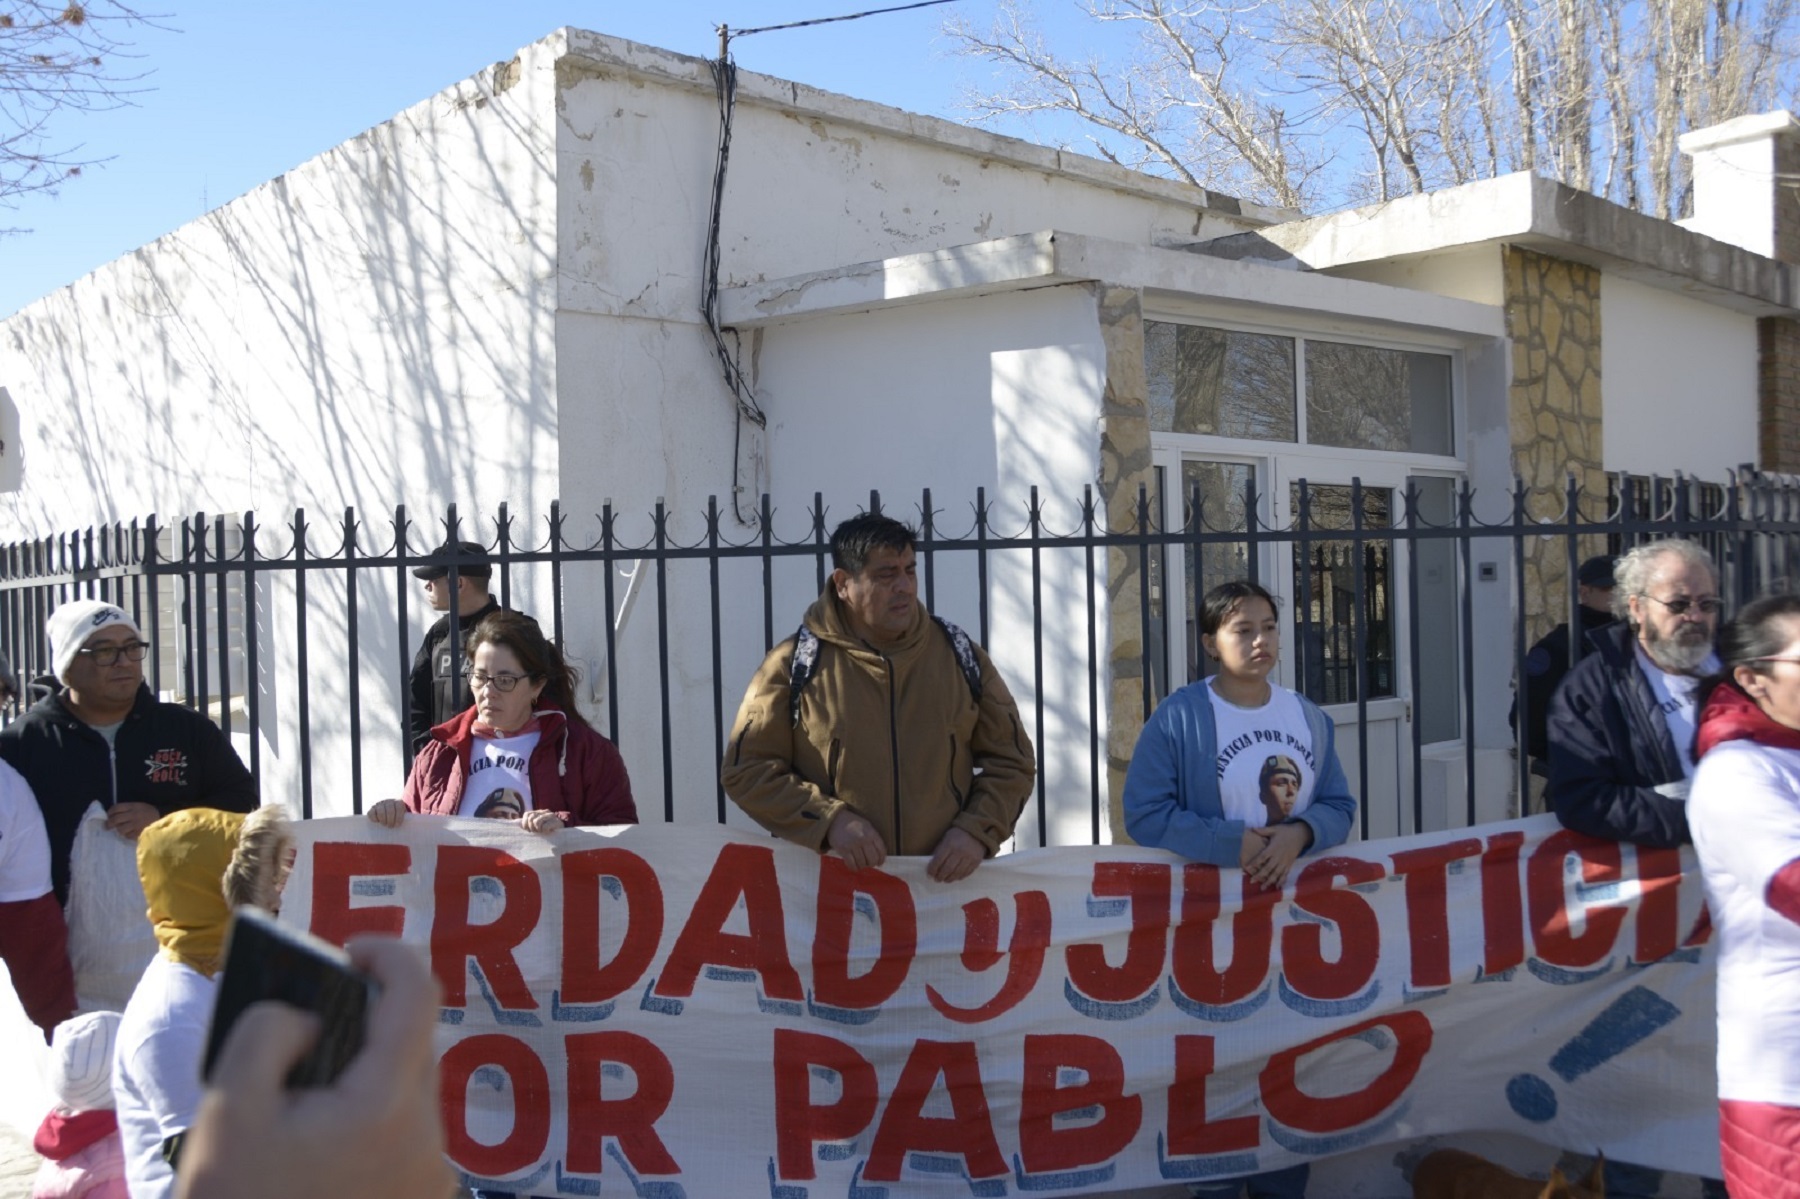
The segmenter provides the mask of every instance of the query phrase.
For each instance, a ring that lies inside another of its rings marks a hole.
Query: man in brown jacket
[[[988,656],[956,627],[931,617],[918,601],[913,530],[890,518],[866,513],[839,524],[831,540],[834,569],[822,595],[807,611],[801,631],[772,650],[747,688],[720,774],[726,793],[764,827],[793,842],[838,854],[854,869],[880,866],[888,854],[931,855],[927,873],[941,883],[965,879],[1010,836],[1035,779],[1035,758],[1014,700]]]

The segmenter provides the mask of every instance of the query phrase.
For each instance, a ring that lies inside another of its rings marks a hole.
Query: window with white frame
[[[1451,355],[1321,339],[1150,320],[1145,326],[1146,366],[1152,431],[1380,451],[1441,455],[1454,454],[1452,362]]]
[[[1335,330],[1329,336],[1152,319],[1145,325],[1145,364],[1153,444],[1159,446],[1158,486],[1179,485],[1181,493],[1163,497],[1162,518],[1173,525],[1216,532],[1247,527],[1246,484],[1253,482],[1260,522],[1289,528],[1299,521],[1304,478],[1307,527],[1320,533],[1261,566],[1264,580],[1286,594],[1295,618],[1289,656],[1294,687],[1325,704],[1398,696],[1401,691],[1403,616],[1394,603],[1406,580],[1397,570],[1394,538],[1333,537],[1332,530],[1379,529],[1404,525],[1406,487],[1415,489],[1421,523],[1444,524],[1452,511],[1455,480],[1459,476],[1455,354],[1444,350],[1350,340]],[[1450,650],[1455,628],[1455,567],[1448,542],[1423,541],[1415,549],[1421,571],[1417,604],[1422,613],[1448,613],[1421,623],[1418,706],[1426,741],[1460,736],[1456,657]],[[1155,618],[1181,646],[1157,690],[1207,672],[1192,619],[1198,599],[1210,586],[1247,572],[1246,546],[1215,543],[1189,546],[1183,564],[1171,559],[1167,572],[1180,598],[1155,585]],[[1359,504],[1353,505],[1352,477],[1364,480]]]

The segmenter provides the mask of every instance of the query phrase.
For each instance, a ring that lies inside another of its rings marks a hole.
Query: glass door
[[[1356,835],[1375,839],[1415,833],[1413,747],[1455,742],[1461,737],[1456,566],[1452,540],[1409,541],[1394,531],[1406,527],[1409,478],[1417,497],[1419,524],[1444,528],[1454,512],[1455,479],[1448,475],[1411,475],[1400,465],[1299,454],[1235,457],[1168,450],[1156,454],[1157,514],[1165,529],[1182,532],[1151,564],[1152,658],[1156,697],[1210,674],[1213,666],[1200,649],[1198,602],[1211,587],[1234,578],[1256,578],[1280,600],[1284,644],[1276,679],[1318,703],[1336,725],[1338,755],[1362,810]]]
[[[1412,474],[1398,465],[1329,463],[1314,459],[1276,463],[1286,475],[1278,495],[1285,508],[1277,517],[1297,535],[1284,562],[1294,616],[1294,687],[1325,709],[1337,725],[1337,749],[1353,790],[1362,798],[1362,835],[1375,839],[1420,831],[1414,805],[1415,751],[1457,742],[1462,736],[1457,568],[1453,540],[1387,534],[1408,527],[1407,494],[1411,485],[1418,528],[1442,528],[1453,524],[1456,478],[1447,474]]]
[[[1184,534],[1164,553],[1151,560],[1152,646],[1160,639],[1166,652],[1151,655],[1153,672],[1166,663],[1170,678],[1157,678],[1156,698],[1213,673],[1212,665],[1201,650],[1198,622],[1199,599],[1222,582],[1253,577],[1275,590],[1266,553],[1252,570],[1249,531],[1253,503],[1258,530],[1268,528],[1270,506],[1265,492],[1268,462],[1254,458],[1204,458],[1172,452],[1156,455],[1157,507],[1164,528]]]
[[[1291,477],[1279,498],[1285,502],[1284,524],[1297,534],[1285,559],[1294,627],[1291,655],[1295,688],[1321,706],[1335,723],[1337,754],[1360,804],[1359,832],[1366,838],[1393,836],[1405,831],[1404,815],[1410,811],[1410,772],[1401,768],[1411,710],[1399,665],[1396,543],[1382,532],[1392,529],[1405,494],[1394,479],[1319,479],[1317,464],[1308,464],[1315,477]]]

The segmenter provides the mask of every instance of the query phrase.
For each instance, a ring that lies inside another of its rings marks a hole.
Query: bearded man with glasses
[[[50,844],[53,889],[60,903],[68,903],[71,853],[85,811],[95,802],[105,811],[107,829],[133,842],[149,824],[174,811],[198,806],[247,814],[259,805],[254,782],[224,733],[206,717],[183,706],[159,701],[144,683],[143,662],[148,648],[135,621],[122,608],[101,601],[80,599],[57,608],[45,625],[59,689],[36,704],[0,733],[0,757],[25,777],[43,814]]]
[[[1639,546],[1620,558],[1615,567],[1614,610],[1621,620],[1589,634],[1590,652],[1569,674],[1551,701],[1548,719],[1549,781],[1545,798],[1564,826],[1596,837],[1658,847],[1691,843],[1686,808],[1695,727],[1694,690],[1700,678],[1719,668],[1714,646],[1721,608],[1716,567],[1704,547],[1684,539],[1666,539]]]

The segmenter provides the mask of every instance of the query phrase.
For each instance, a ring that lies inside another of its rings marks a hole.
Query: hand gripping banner
[[[348,818],[308,821],[282,916],[337,942],[364,931],[398,935],[426,949],[445,992],[437,1030],[449,1154],[472,1185],[536,1196],[769,1194],[772,1199],[1083,1194],[1242,1175],[1430,1134],[1494,1130],[1652,1166],[1716,1174],[1713,970],[1701,886],[1691,854],[1590,840],[1542,818],[1352,846],[1301,861],[1280,892],[1160,851],[1115,847],[1036,850],[997,858],[957,885],[931,882],[921,857],[861,872],[786,843],[719,827],[574,829],[545,838],[493,821],[409,818],[399,831]]]

